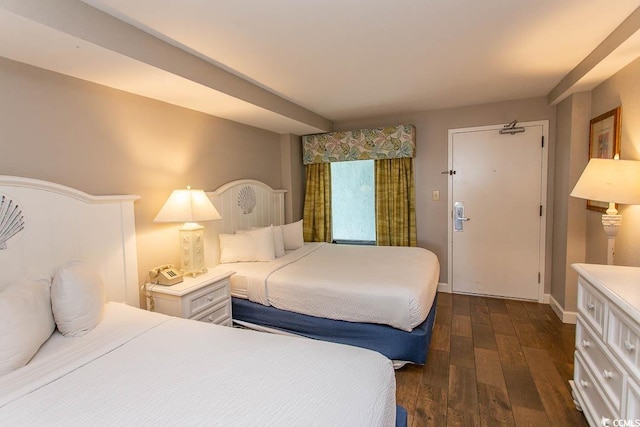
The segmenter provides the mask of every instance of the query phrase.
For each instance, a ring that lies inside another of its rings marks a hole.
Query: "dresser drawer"
[[[591,368],[591,375],[600,382],[604,391],[618,414],[621,409],[621,403],[625,374],[623,368],[610,357],[603,348],[601,341],[594,337],[591,333],[588,327],[584,325],[580,318],[576,325],[576,343],[577,351],[584,359],[586,365]]]
[[[599,391],[599,386],[595,382],[584,362],[578,353],[576,352],[574,372],[574,376],[576,392],[579,393],[582,401],[582,408],[590,422],[591,425],[604,425],[613,426],[613,420],[619,418],[616,414],[620,413],[611,408]]]
[[[605,311],[606,305],[604,297],[599,292],[594,289],[590,283],[583,278],[581,276],[578,281],[578,298],[577,305],[578,311],[594,330],[599,338],[603,338],[603,334],[605,318]]]
[[[626,366],[633,372],[637,372],[640,367],[640,361],[638,355],[640,343],[640,336],[636,327],[630,326],[635,323],[627,316],[616,309],[612,308],[609,312],[607,342],[611,349]]]
[[[221,325],[230,326],[231,320],[231,314],[229,309],[229,305],[227,299],[219,304],[204,312],[192,318],[194,320]]]
[[[185,317],[191,318],[208,309],[211,307],[229,299],[229,289],[230,283],[228,279],[218,282],[214,287],[209,287],[205,288],[200,291],[186,297],[184,302],[185,306]]]

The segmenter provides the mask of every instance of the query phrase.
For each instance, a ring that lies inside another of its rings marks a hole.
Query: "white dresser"
[[[579,273],[578,292],[578,316],[576,328],[576,344],[574,374],[574,379],[571,383],[576,404],[584,413],[590,426],[640,425],[640,268],[585,264],[574,264],[573,268]],[[628,420],[624,425],[618,420]]]

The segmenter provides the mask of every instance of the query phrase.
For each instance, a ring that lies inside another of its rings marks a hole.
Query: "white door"
[[[449,130],[449,163],[450,167],[449,200],[452,215],[450,219],[449,277],[453,292],[543,301],[543,290],[546,182],[546,145],[548,121],[517,124],[526,131],[512,134],[500,134],[503,125]]]

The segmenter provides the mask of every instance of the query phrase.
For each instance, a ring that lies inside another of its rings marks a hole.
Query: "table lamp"
[[[179,235],[181,259],[181,265],[180,269],[183,274],[190,274],[194,277],[198,274],[206,272],[204,256],[203,231],[204,227],[196,222],[221,219],[220,215],[208,197],[203,190],[192,189],[188,185],[186,189],[174,190],[155,218],[153,222],[185,222],[179,230]]]
[[[609,207],[602,217],[602,222],[608,241],[607,264],[613,265],[615,248],[615,240],[622,217],[618,212],[615,204],[640,204],[640,161],[628,160],[619,160],[617,154],[615,159],[592,158],[587,165],[570,195],[579,198],[609,203]]]

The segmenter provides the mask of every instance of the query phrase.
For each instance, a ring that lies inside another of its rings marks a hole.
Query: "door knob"
[[[454,231],[463,231],[463,223],[471,220],[469,218],[464,216],[464,202],[456,202],[454,205]]]

